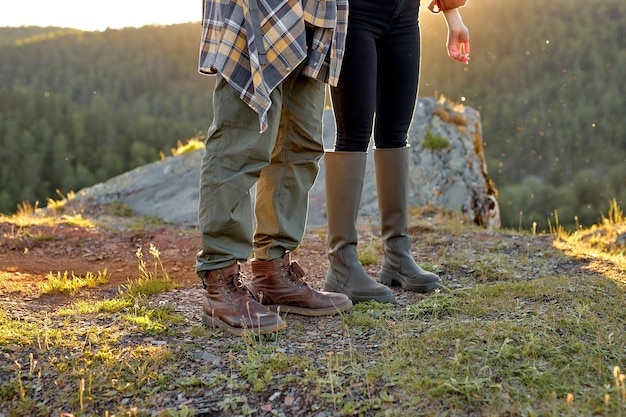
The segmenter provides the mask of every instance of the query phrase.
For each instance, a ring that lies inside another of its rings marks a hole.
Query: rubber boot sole
[[[414,279],[405,276],[393,270],[385,268],[382,268],[378,278],[379,282],[388,286],[391,286],[398,283],[402,288],[402,289],[407,291],[425,293],[442,287],[442,282],[438,280],[417,284],[411,283]]]
[[[343,287],[335,285],[327,281],[324,284],[324,291],[336,292],[344,294],[350,298],[354,303],[370,301],[370,300],[379,302],[380,303],[395,303],[395,297],[393,293],[389,294],[380,295],[370,294],[361,295],[355,294],[351,292],[347,289]]]

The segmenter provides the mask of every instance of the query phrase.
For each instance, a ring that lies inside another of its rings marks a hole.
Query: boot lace
[[[293,261],[285,268],[281,268],[282,275],[287,277],[291,281],[295,283],[298,288],[304,288],[308,286],[304,281],[303,278],[305,275],[305,273],[301,266],[295,261]]]
[[[240,300],[249,297],[249,292],[244,283],[245,278],[239,269],[236,274],[231,276],[225,277],[224,281],[226,293],[230,299],[235,300]]]

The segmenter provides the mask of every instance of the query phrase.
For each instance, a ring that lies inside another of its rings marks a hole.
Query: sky
[[[83,0],[20,0],[16,1],[6,0],[0,0],[0,27],[41,26],[54,26],[81,29],[87,31],[102,31],[108,28],[116,29],[124,27],[138,27],[151,24],[161,24],[165,25],[201,21],[202,0],[110,0],[99,2],[95,2]]]

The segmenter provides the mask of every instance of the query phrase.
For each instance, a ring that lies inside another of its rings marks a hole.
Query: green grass
[[[599,283],[590,278],[572,287],[569,277],[545,277],[528,283],[502,283],[437,294],[416,305],[408,306],[404,312],[361,304],[344,318],[347,328],[356,333],[363,328],[376,329],[369,334],[381,344],[380,362],[367,368],[368,380],[381,381],[398,400],[386,404],[387,413],[400,415],[418,409],[430,409],[429,416],[444,411],[436,405],[444,403],[453,415],[463,415],[463,410],[482,409],[481,415],[499,415],[506,410],[518,415],[589,415],[599,410],[614,415],[624,409],[626,402],[619,394],[624,385],[610,387],[614,366],[623,365],[623,352],[626,342],[623,326],[626,320],[624,288],[610,282]],[[574,396],[574,404],[566,402],[568,395]],[[353,365],[357,368],[365,364],[357,360]],[[411,406],[399,398],[411,398]],[[612,400],[605,404],[605,395],[611,396]]]
[[[170,304],[151,306],[147,301],[149,296],[178,287],[170,279],[161,262],[158,249],[150,244],[151,263],[146,262],[140,248],[136,253],[138,262],[138,277],[119,289],[117,297],[94,302],[79,300],[68,306],[61,307],[48,314],[31,317],[13,318],[7,312],[7,307],[0,305],[0,350],[8,358],[12,352],[17,352],[12,362],[0,364],[0,403],[11,402],[7,417],[54,414],[54,408],[36,399],[43,388],[51,382],[46,376],[53,373],[55,387],[62,387],[55,396],[69,409],[75,410],[77,416],[98,415],[92,412],[94,403],[107,402],[116,403],[120,395],[147,395],[146,386],[167,386],[171,381],[166,369],[171,368],[171,374],[175,374],[177,365],[172,351],[165,346],[148,344],[126,345],[120,342],[131,334],[143,334],[147,336],[161,336],[174,333],[174,328],[184,320]],[[63,293],[75,296],[84,288],[97,286],[109,281],[110,275],[106,271],[95,274],[88,273],[83,277],[67,273],[50,274],[38,288],[40,294]],[[106,415],[138,415],[135,409],[112,405]],[[177,416],[191,415],[182,408],[180,412],[172,409],[168,415]],[[11,278],[3,275],[2,280]]]
[[[430,129],[426,128],[426,132],[424,137],[422,141],[424,148],[436,150],[441,150],[450,148],[450,141],[446,138],[442,136],[434,134]]]
[[[205,147],[206,138],[201,134],[199,134],[195,137],[191,138],[186,141],[188,142],[184,144],[179,140],[177,143],[177,148],[172,148],[171,152],[174,156],[183,154],[193,152],[197,150],[204,149]]]
[[[134,280],[129,279],[128,284],[122,287],[121,291],[124,297],[128,297],[133,300],[171,290],[172,289],[178,287],[170,278],[161,261],[159,250],[152,244],[149,245],[149,253],[152,257],[152,265],[150,266],[146,261],[141,247],[137,248],[136,255],[138,260],[139,278]]]
[[[84,277],[80,276],[76,276],[73,272],[70,277],[67,271],[62,274],[58,271],[56,275],[51,273],[47,275],[47,280],[39,284],[39,290],[41,294],[64,293],[68,293],[71,295],[75,295],[80,288],[95,287],[102,284],[108,283],[110,279],[110,273],[109,275],[106,269],[102,272],[99,272],[95,275],[89,272]]]
[[[379,262],[380,256],[382,249],[382,245],[378,242],[371,239],[361,243],[357,246],[357,250],[358,258],[362,265],[367,266]]]
[[[458,284],[426,295],[413,295],[401,304],[360,303],[337,317],[297,319],[288,315],[289,331],[262,336],[251,332],[235,338],[187,321],[169,304],[152,305],[149,296],[176,288],[161,264],[159,251],[151,245],[148,260],[141,251],[137,251],[138,274],[112,298],[93,302],[77,301],[49,313],[26,316],[12,315],[9,306],[0,306],[0,352],[6,360],[0,363],[0,405],[0,412],[9,417],[31,415],[58,415],[60,410],[79,416],[192,416],[195,412],[193,401],[167,407],[158,402],[161,398],[205,398],[205,393],[218,393],[210,399],[222,415],[290,415],[291,401],[306,399],[309,414],[328,412],[341,416],[626,416],[625,356],[626,348],[626,265],[623,248],[615,247],[615,239],[625,228],[622,212],[616,207],[598,227],[569,234],[556,228],[539,251],[537,237],[525,232],[502,231],[502,236],[487,234],[483,229],[446,225],[422,228],[417,252],[433,247],[430,264],[450,277],[458,277]],[[194,355],[199,351],[215,356],[217,362],[203,362]],[[368,243],[372,256],[380,256],[380,247]],[[445,236],[434,232],[445,228]],[[279,400],[268,399],[279,392]],[[313,327],[302,324],[313,320]]]
[[[134,305],[134,302],[128,298],[116,298],[112,299],[106,299],[93,302],[94,301],[78,301],[68,308],[58,308],[57,313],[62,316],[70,316],[76,314],[116,313],[124,310]]]

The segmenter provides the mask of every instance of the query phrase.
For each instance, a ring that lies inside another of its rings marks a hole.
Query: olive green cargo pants
[[[286,251],[292,251],[299,245],[305,230],[308,205],[308,195],[319,170],[319,161],[323,154],[322,119],[325,102],[325,84],[301,74],[302,65],[288,76],[271,94],[272,105],[268,115],[269,129],[259,134],[259,119],[257,114],[242,101],[224,79],[218,75],[214,96],[214,120],[209,130],[201,170],[199,204],[199,228],[201,233],[202,247],[196,258],[196,271],[201,278],[207,271],[232,265],[235,260],[245,262],[252,254],[259,260],[270,260],[283,256]],[[252,210],[251,189],[256,183],[256,197],[253,216]]]

